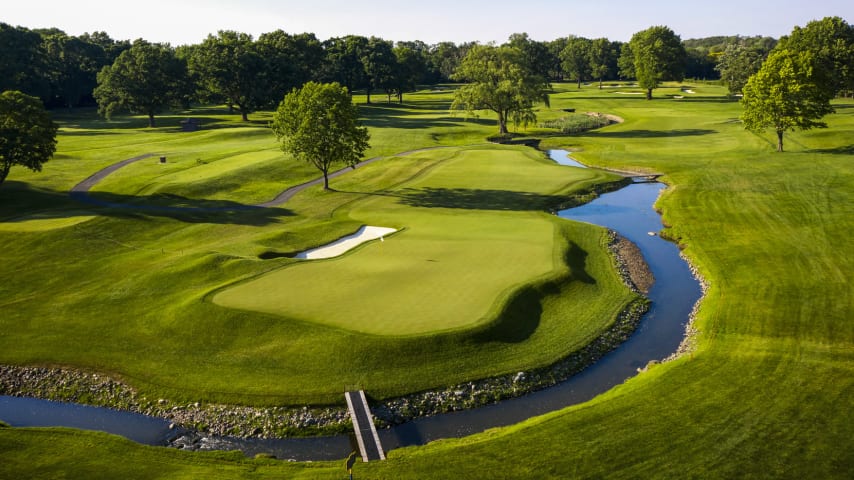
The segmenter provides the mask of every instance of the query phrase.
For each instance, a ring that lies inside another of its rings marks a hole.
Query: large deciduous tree
[[[599,38],[591,41],[588,52],[588,59],[590,67],[590,73],[592,77],[599,80],[599,89],[602,89],[602,82],[604,78],[609,76],[613,77],[616,73],[617,67],[617,60],[619,52],[619,44],[616,42],[612,42],[606,38]]]
[[[292,89],[298,87],[311,80],[316,80],[316,76],[320,69],[324,58],[322,43],[311,33],[292,35],[280,30],[276,31],[260,35],[256,43],[259,53],[263,58],[266,64],[263,73],[265,77],[264,85],[267,90],[264,96],[264,103],[274,106]]]
[[[107,62],[106,52],[100,45],[86,41],[78,37],[70,37],[62,33],[45,36],[43,42],[54,100],[59,101],[69,108],[79,105],[82,99],[91,94],[97,84],[97,73],[105,66],[113,62]]]
[[[778,50],[787,49],[791,51],[809,51],[813,54],[815,61],[815,76],[821,87],[827,90],[829,95],[834,96],[842,92],[854,92],[854,25],[850,25],[840,17],[826,17],[820,20],[811,21],[804,27],[795,27],[790,35],[782,38],[775,48]]]
[[[300,160],[312,164],[322,172],[324,177],[324,189],[329,189],[328,173],[331,167],[335,164],[354,166],[359,162],[368,146],[369,137],[367,129],[359,125],[357,107],[353,104],[347,89],[336,83],[322,84],[308,81],[302,88],[293,90],[285,96],[274,115],[272,130],[281,143],[282,150]]]
[[[572,78],[576,80],[579,90],[583,81],[591,76],[591,64],[590,60],[591,40],[581,37],[569,37],[565,47],[560,55],[563,65],[563,70]]]
[[[352,94],[354,90],[367,86],[368,82],[362,58],[368,44],[368,39],[361,36],[350,35],[345,37],[338,37],[327,39],[323,44],[326,55],[323,70],[322,78],[342,84]]]
[[[24,94],[19,91],[5,91],[0,96],[0,185],[6,179],[12,166],[17,165],[23,166],[33,171],[40,171],[43,163],[47,162],[55,152],[57,143],[56,138],[58,127],[51,119],[40,99]]]
[[[512,33],[508,39],[507,45],[516,48],[521,51],[527,67],[533,73],[547,79],[549,78],[555,61],[559,61],[554,58],[548,44],[530,39],[527,33]]]
[[[658,87],[659,83],[666,80],[681,81],[684,77],[684,72],[687,55],[685,49],[679,36],[666,26],[655,26],[648,29],[635,33],[629,43],[635,77],[641,88],[647,89],[646,96],[648,100],[652,100],[652,90]]]
[[[510,119],[515,123],[529,124],[537,119],[532,107],[538,102],[548,103],[548,91],[550,87],[546,80],[528,69],[520,51],[514,47],[505,46],[475,45],[470,49],[454,75],[455,79],[470,82],[457,90],[451,108],[465,110],[469,112],[485,109],[495,112],[498,116],[499,134],[504,135],[508,134],[507,124]]]
[[[224,98],[229,105],[237,105],[243,121],[248,121],[248,114],[264,104],[265,89],[264,78],[265,61],[259,53],[255,43],[249,34],[227,30],[217,32],[216,36],[210,35],[194,49],[189,61],[190,67],[203,86],[213,94]]]
[[[817,74],[816,62],[812,52],[806,51],[795,52],[784,49],[773,51],[756,74],[750,77],[743,90],[743,111],[741,118],[746,129],[755,132],[761,132],[770,127],[777,135],[777,151],[783,152],[783,136],[785,131],[799,129],[804,130],[827,125],[819,120],[825,115],[833,112],[828,91],[820,84],[821,76]]]
[[[730,94],[733,95],[741,94],[744,86],[751,75],[757,72],[761,66],[763,59],[762,53],[758,50],[747,47],[743,45],[728,45],[726,49],[720,56],[717,64],[715,68],[720,73],[721,79],[728,88]]]
[[[418,50],[402,43],[395,47],[394,52],[397,61],[397,65],[394,86],[394,90],[397,94],[399,103],[403,103],[403,96],[404,92],[415,90],[419,82],[424,78],[427,73],[427,67],[425,55],[425,50]]]
[[[397,71],[397,58],[394,53],[393,47],[393,43],[377,37],[371,37],[361,55],[361,60],[368,81],[366,91],[367,94],[366,103],[371,104],[371,93],[373,89],[380,89],[388,93],[393,89],[396,82]]]
[[[16,27],[0,22],[0,91],[11,90],[16,90],[45,99],[49,98],[50,87],[42,47],[42,38],[40,34],[22,27]]]
[[[116,111],[126,109],[133,113],[142,113],[148,116],[150,128],[155,126],[155,115],[168,106],[180,103],[187,88],[187,67],[185,62],[177,58],[173,50],[167,45],[150,43],[143,40],[136,40],[130,48],[122,52],[112,65],[104,67],[97,75],[98,85],[94,91],[94,96],[99,106],[99,112],[109,118]]]

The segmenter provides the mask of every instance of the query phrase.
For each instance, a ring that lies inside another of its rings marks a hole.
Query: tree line
[[[452,81],[464,57],[476,43],[443,42],[431,45],[418,41],[392,42],[381,38],[350,35],[321,41],[312,33],[290,34],[281,30],[262,34],[256,39],[244,32],[221,31],[198,44],[175,47],[143,40],[115,40],[103,31],[72,36],[58,29],[29,29],[0,23],[0,91],[17,90],[40,98],[48,108],[101,105],[102,113],[109,114],[121,108],[152,115],[169,105],[187,105],[193,101],[224,103],[236,109],[243,117],[260,108],[275,108],[285,93],[310,81],[339,83],[351,91],[366,91],[370,104],[371,94],[378,93],[402,102],[404,92],[413,91],[418,84],[434,84]],[[629,44],[602,38],[592,39],[570,36],[550,41],[534,41],[525,33],[516,33],[503,45],[516,48],[529,71],[548,81],[572,80],[579,83],[604,79],[635,78],[635,72],[619,59],[628,57]],[[743,46],[762,59],[774,45],[775,40],[765,37],[713,37],[709,39],[680,41],[686,53],[679,60],[684,77],[716,79],[723,73],[715,69],[729,46]],[[149,99],[131,98],[122,94],[122,90],[145,92]],[[117,89],[135,77],[136,83]]]
[[[456,90],[451,108],[474,112],[488,108],[498,115],[499,136],[508,135],[507,122],[524,125],[536,121],[534,105],[549,102],[550,80],[574,79],[579,85],[588,80],[620,77],[636,79],[649,98],[662,81],[682,81],[689,70],[692,50],[707,49],[705,56],[717,56],[715,68],[732,95],[743,95],[741,119],[746,129],[756,132],[773,129],[777,136],[777,151],[782,151],[785,131],[827,126],[820,118],[834,111],[830,101],[837,96],[854,94],[854,27],[839,17],[827,17],[796,28],[778,42],[764,37],[731,37],[685,42],[667,26],[654,26],[634,34],[628,43],[571,36],[551,42],[535,42],[525,34],[513,34],[503,46],[447,43],[429,46],[421,42],[391,42],[375,37],[345,36],[320,42],[313,34],[292,35],[280,30],[262,35],[256,40],[246,33],[223,31],[208,36],[201,44],[177,47],[142,40],[117,42],[101,31],[73,38],[56,29],[33,31],[0,23],[0,172],[0,185],[15,164],[37,171],[55,152],[57,129],[43,105],[72,107],[94,101],[106,117],[119,110],[148,114],[151,127],[158,112],[173,105],[189,106],[192,101],[221,102],[238,109],[244,120],[254,109],[278,107],[276,132],[288,150],[309,156],[292,137],[318,138],[315,132],[305,133],[285,121],[283,111],[302,110],[316,116],[319,111],[339,112],[349,123],[328,122],[328,127],[350,132],[347,144],[334,148],[356,152],[346,162],[352,165],[367,145],[367,132],[357,125],[355,109],[335,106],[356,89],[365,89],[369,104],[372,92],[381,92],[402,102],[404,92],[414,90],[418,84],[454,81],[465,83]],[[312,95],[298,96],[304,84],[312,87]],[[292,104],[281,100],[286,91],[294,95]],[[340,161],[324,157],[323,162]]]

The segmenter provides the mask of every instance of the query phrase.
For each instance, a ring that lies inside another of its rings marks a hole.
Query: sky
[[[684,39],[723,35],[757,35],[777,37],[788,34],[795,26],[828,16],[838,16],[854,24],[854,0],[612,0],[421,0],[417,2],[398,0],[133,0],[13,0],[0,8],[0,22],[30,28],[56,27],[71,35],[103,30],[117,40],[140,38],[177,45],[199,43],[209,34],[222,30],[235,30],[252,34],[256,38],[263,33],[281,29],[289,33],[313,32],[320,40],[350,34],[379,37],[392,41],[421,40],[429,44],[445,41],[458,43],[470,41],[503,43],[513,33],[527,33],[533,40],[546,41],[570,35],[628,41],[633,33],[655,25],[667,25]]]

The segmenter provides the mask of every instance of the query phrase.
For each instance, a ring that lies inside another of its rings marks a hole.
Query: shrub
[[[557,129],[562,133],[577,133],[603,127],[609,125],[614,122],[602,114],[596,113],[590,114],[575,114],[562,117],[558,119],[544,122],[540,124],[540,127]]]

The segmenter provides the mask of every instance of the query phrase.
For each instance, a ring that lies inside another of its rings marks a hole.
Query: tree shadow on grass
[[[587,252],[574,242],[571,242],[564,259],[565,263],[570,267],[572,278],[586,284],[596,284],[596,279],[590,276],[586,269],[586,261],[588,256]]]
[[[836,155],[854,155],[854,144],[849,145],[831,148],[815,149],[809,149],[806,153],[835,154]]]
[[[287,209],[263,207],[225,200],[191,199],[176,195],[135,196],[100,192],[93,196],[84,192],[71,192],[70,197],[77,202],[104,208],[96,213],[126,217],[133,216],[166,217],[187,223],[233,224],[261,226],[279,222],[281,217],[294,216],[293,212]]]
[[[489,189],[439,188],[428,187],[420,189],[407,188],[389,196],[398,196],[401,204],[415,207],[436,208],[452,208],[476,210],[520,211],[544,211],[567,200],[566,197],[554,195],[544,195],[539,193]]]
[[[562,292],[556,280],[538,285],[524,287],[513,295],[498,318],[496,322],[474,335],[474,341],[482,342],[520,343],[530,338],[539,326],[543,311],[542,302],[545,297],[552,295],[558,295]],[[570,277],[559,281],[564,282],[578,281],[588,284],[595,284],[596,280],[586,271],[586,261],[588,253],[573,242],[567,251],[564,260],[570,268]]]
[[[543,311],[542,302],[543,295],[539,288],[529,286],[523,288],[512,296],[499,316],[498,320],[473,336],[473,340],[478,343],[498,342],[507,343],[520,343],[528,339],[538,329]]]
[[[64,218],[80,215],[82,211],[106,217],[144,219],[155,217],[169,218],[186,223],[232,224],[262,226],[281,222],[281,217],[294,216],[293,211],[281,208],[264,208],[230,201],[189,199],[178,196],[135,196],[107,193],[99,193],[95,197],[82,192],[67,193],[46,189],[34,188],[25,182],[7,181],[0,188],[0,217],[12,222],[17,218],[25,219],[35,214],[39,219]]]
[[[368,117],[364,117],[361,122],[364,126],[379,128],[423,129],[437,127],[449,127],[462,126],[469,124],[491,126],[496,125],[496,120],[485,118],[478,118],[452,117],[448,116],[432,118],[408,118],[404,116],[372,116]]]
[[[699,136],[718,133],[718,130],[704,129],[676,129],[674,130],[635,130],[613,131],[603,131],[593,130],[574,134],[573,136],[597,137],[604,138],[655,138],[676,137]]]

